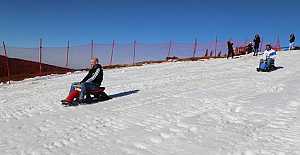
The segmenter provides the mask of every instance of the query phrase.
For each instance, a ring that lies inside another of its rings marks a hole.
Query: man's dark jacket
[[[86,76],[80,83],[89,82],[91,82],[99,86],[100,86],[103,80],[103,69],[101,65],[99,64],[94,65],[92,68],[91,68]]]
[[[295,35],[290,35],[290,40],[289,38],[290,43],[296,42],[295,41]]]
[[[255,37],[255,39],[253,40],[254,44],[254,48],[257,49],[259,48],[259,43],[260,45],[261,40],[259,36]]]

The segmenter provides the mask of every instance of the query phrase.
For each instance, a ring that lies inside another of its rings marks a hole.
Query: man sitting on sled
[[[102,67],[99,63],[98,58],[92,58],[90,62],[91,64],[91,68],[85,78],[80,82],[76,82],[72,83],[69,94],[65,99],[60,102],[65,105],[70,105],[76,97],[77,99],[78,97],[78,102],[81,103],[87,102],[86,101],[85,96],[88,95],[87,98],[91,99],[90,98],[89,94],[87,94],[87,92],[95,90],[104,91],[104,88],[100,86],[102,82],[103,78],[103,71]]]
[[[263,58],[260,61],[259,68],[257,68],[257,71],[269,72],[276,69],[275,64],[275,59],[277,55],[277,52],[274,50],[273,50],[271,45],[269,44],[267,44],[266,47],[266,49],[263,54]]]

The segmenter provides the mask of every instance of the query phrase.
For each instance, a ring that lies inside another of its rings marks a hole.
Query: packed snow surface
[[[70,83],[81,80],[87,72],[80,72],[63,75],[54,75],[30,79],[0,85],[0,155],[27,154],[31,155],[44,154],[84,154],[88,155],[99,154],[113,155],[118,154],[172,154],[181,155],[185,154],[198,155],[251,155],[258,154],[267,155],[271,154],[280,155],[300,155],[300,51],[280,52],[276,65],[284,68],[268,73],[256,72],[260,57],[244,56],[237,59],[214,59],[207,61],[177,62],[147,65],[139,67],[105,70],[103,84],[106,88],[106,92],[112,96],[111,100],[88,105],[82,105],[74,107],[64,107],[59,102],[68,94]]]

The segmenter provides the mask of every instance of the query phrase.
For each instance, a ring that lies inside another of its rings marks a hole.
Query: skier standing
[[[232,59],[233,57],[234,59],[234,52],[233,43],[231,41],[227,41],[227,45],[228,49],[227,60],[231,54]]]
[[[259,51],[259,48],[261,40],[259,34],[256,34],[254,40],[253,39],[254,45],[254,52],[253,56],[257,56]]]
[[[289,45],[289,50],[294,50],[295,48],[295,39],[296,39],[294,34],[292,34],[294,33],[290,34],[289,41],[290,42]]]

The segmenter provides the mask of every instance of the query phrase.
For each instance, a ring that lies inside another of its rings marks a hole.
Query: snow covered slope
[[[260,73],[255,70],[258,64],[259,58],[250,56],[244,56],[238,59],[219,59],[207,61],[189,62],[179,62],[110,70],[104,71],[105,77],[103,84],[114,98],[111,100],[90,105],[83,105],[75,107],[63,107],[60,102],[68,92],[70,84],[83,78],[86,72],[66,75],[49,76],[25,80],[8,85],[4,84],[0,85],[0,154],[109,154],[179,154],[228,155],[232,154],[237,155],[268,154],[289,155],[300,154],[300,50],[291,52],[281,52],[276,64],[285,68],[269,73]]]

